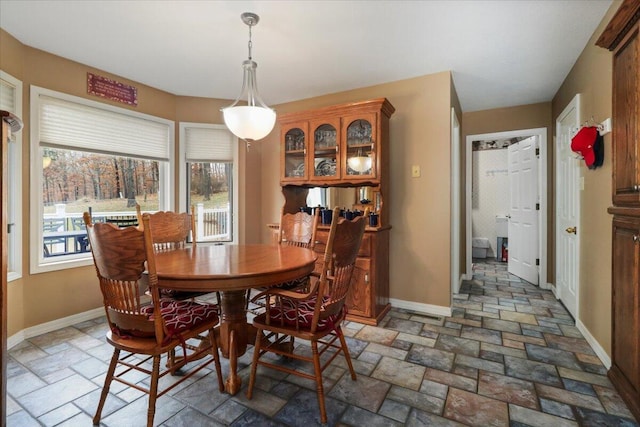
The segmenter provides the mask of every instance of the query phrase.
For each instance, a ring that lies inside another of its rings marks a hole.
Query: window
[[[180,206],[187,210],[193,205],[195,209],[196,219],[197,241],[218,242],[237,242],[237,138],[231,134],[225,126],[194,123],[180,123],[180,130],[180,164],[181,190],[181,198]]]
[[[7,237],[8,251],[8,271],[7,278],[9,282],[22,277],[22,188],[20,184],[22,180],[22,132],[13,133],[8,145],[8,208],[7,213],[8,233]],[[22,118],[22,83],[7,73],[0,71],[0,109],[14,113],[18,117]]]
[[[31,86],[31,98],[32,218],[31,269],[33,273],[91,264],[91,257],[82,216],[85,211],[90,212],[94,222],[113,222],[121,226],[135,223],[135,205],[140,204],[143,210],[166,210],[172,208],[172,162],[174,126],[171,121],[92,101]]]

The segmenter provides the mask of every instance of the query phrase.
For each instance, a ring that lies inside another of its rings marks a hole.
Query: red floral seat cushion
[[[272,305],[269,310],[269,316],[270,324],[282,324],[295,327],[297,326],[301,329],[310,329],[313,318],[314,310],[317,303],[317,296],[315,295],[307,299],[297,301],[285,297],[281,297],[279,302]],[[328,328],[332,328],[336,321],[338,316],[330,316],[326,318],[322,318],[318,321],[317,330],[324,330]],[[258,320],[265,320],[267,314],[265,313],[258,317]],[[297,303],[297,311],[296,308],[296,301]]]
[[[309,281],[309,278],[310,277],[306,276],[301,278],[285,282],[283,282],[279,284],[274,286],[274,287],[278,288],[287,289],[291,289],[307,285]]]
[[[218,316],[219,309],[217,305],[181,300],[168,299],[164,298],[160,300],[161,314],[164,320],[167,334],[170,336],[176,336],[185,331],[195,327],[207,321],[214,321]],[[154,321],[153,305],[149,305],[142,308],[141,313],[147,315],[150,321]]]

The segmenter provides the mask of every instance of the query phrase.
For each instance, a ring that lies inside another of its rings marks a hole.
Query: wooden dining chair
[[[161,211],[149,214],[149,226],[152,230],[153,247],[156,252],[174,250],[184,248],[190,242],[194,247],[196,244],[196,225],[193,205],[190,213],[179,213],[168,211]],[[169,289],[161,289],[161,297],[169,297],[177,300],[192,299],[206,294],[209,292],[200,292],[180,291]],[[136,205],[136,212],[139,224],[142,224],[142,214],[140,205]]]
[[[257,331],[247,395],[251,400],[258,364],[315,381],[320,412],[321,423],[327,423],[322,373],[341,352],[345,357],[352,379],[357,380],[341,325],[346,315],[345,302],[352,278],[356,259],[365,229],[365,216],[360,216],[351,221],[338,217],[339,209],[335,208],[324,256],[322,269],[318,280],[313,280],[307,293],[303,289],[291,290],[271,288],[260,294],[273,303],[265,305],[265,312],[256,316],[252,321]],[[312,363],[315,372],[311,374],[290,367],[285,364],[276,364],[262,357],[269,352]],[[295,337],[310,341],[312,356],[296,352],[292,345],[285,345],[288,338]],[[320,362],[320,358],[328,349],[336,349],[329,356],[323,366]]]
[[[101,413],[112,381],[117,381],[148,394],[149,400],[147,423],[149,427],[153,425],[156,399],[214,361],[220,392],[224,389],[216,339],[214,329],[219,320],[217,307],[210,304],[160,298],[149,214],[142,215],[142,227],[119,228],[113,224],[103,223],[92,224],[89,212],[84,212],[84,218],[101,291],[109,329],[106,336],[107,342],[115,348],[106,376],[97,410],[93,420],[94,425],[100,423]],[[174,355],[174,348],[184,348],[185,342],[193,338],[200,337],[208,331],[208,344],[188,353],[185,347],[183,357],[168,364],[169,368],[160,370],[160,362],[163,354]],[[188,363],[201,358],[200,363],[191,366],[162,391],[158,386],[159,379],[184,367]],[[151,376],[148,389],[140,382],[130,382],[125,375],[134,370]],[[147,285],[151,295],[147,296],[144,291]],[[153,360],[151,370],[147,367],[149,360]]]
[[[305,212],[287,213],[281,212],[278,235],[278,244],[292,246],[314,249],[316,242],[316,234],[319,222],[319,210],[314,214],[309,214]],[[308,287],[309,277],[304,277],[295,280],[274,285],[275,288],[291,289]],[[266,300],[261,297],[250,298],[251,292],[251,288],[247,292],[247,310],[251,302],[255,307],[251,310],[254,314],[258,314],[264,307]]]
[[[282,212],[281,214],[278,238],[278,244],[314,249],[316,244],[316,235],[319,222],[319,210],[314,214],[309,214],[305,212],[287,213]],[[308,283],[308,278],[303,278],[297,280],[276,285],[278,287],[288,289],[304,286]]]

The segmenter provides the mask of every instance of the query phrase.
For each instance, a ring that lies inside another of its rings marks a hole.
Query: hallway
[[[394,308],[378,328],[349,322],[344,328],[358,377],[356,382],[351,381],[343,358],[336,360],[326,372],[324,379],[329,425],[354,426],[539,426],[639,426],[607,379],[605,369],[564,308],[550,292],[531,285],[507,273],[505,263],[488,262],[474,265],[474,280],[465,282],[455,298],[453,317],[440,318]],[[112,349],[104,340],[105,322],[100,318],[29,339],[11,349],[8,370],[8,426],[90,426]],[[245,394],[251,353],[250,349],[240,360],[239,369],[243,378],[243,390],[235,396],[218,393],[214,374],[207,371],[159,399],[155,421],[161,426],[305,426],[320,425],[314,384],[310,381],[259,368],[253,400],[247,400]],[[107,400],[101,425],[114,427],[143,425],[146,419],[147,396],[116,384]],[[228,362],[223,358],[223,373],[228,372]],[[309,347],[296,341],[301,350]]]

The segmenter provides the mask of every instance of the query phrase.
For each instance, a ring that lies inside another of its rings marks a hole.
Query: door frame
[[[481,134],[467,135],[465,147],[466,154],[465,158],[466,168],[465,192],[466,198],[465,216],[466,222],[466,272],[465,279],[471,280],[473,275],[472,266],[472,144],[473,140],[506,139],[518,137],[537,136],[540,150],[538,182],[538,187],[540,198],[539,237],[539,248],[538,253],[540,261],[539,272],[539,286],[543,289],[551,288],[547,281],[547,268],[548,264],[547,251],[548,202],[547,185],[547,127]]]
[[[460,252],[461,244],[460,240],[462,219],[460,209],[461,196],[460,185],[460,149],[461,131],[460,122],[456,114],[455,108],[451,108],[451,169],[452,173],[451,178],[451,213],[452,211],[451,232],[451,305],[453,305],[453,295],[459,291],[461,285],[460,256]]]

